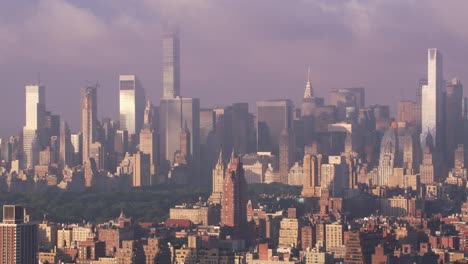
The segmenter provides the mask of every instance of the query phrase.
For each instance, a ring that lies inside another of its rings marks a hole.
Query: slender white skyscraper
[[[26,88],[26,122],[25,127],[29,129],[39,129],[44,118],[45,112],[45,87],[41,85],[27,85]]]
[[[163,41],[163,99],[167,99],[174,98],[180,95],[180,43],[178,30],[172,30],[174,31],[169,31],[164,34]]]
[[[25,108],[26,112],[25,121],[25,125],[23,129],[23,168],[30,168],[38,163],[39,147],[39,142],[40,134],[43,128],[44,124],[43,124],[45,116],[45,87],[41,85],[28,85],[26,88],[26,101]]]
[[[127,130],[129,135],[134,135],[138,134],[141,128],[143,123],[143,119],[145,104],[145,93],[143,88],[138,78],[134,75],[120,75],[119,80],[119,93],[120,123],[120,130]]]
[[[427,85],[422,85],[421,112],[422,112],[421,135],[421,146],[423,147],[429,143],[430,144],[437,148],[441,147],[443,136],[443,131],[442,127],[443,121],[443,106],[442,108],[444,83],[443,74],[443,66],[442,55],[437,49],[433,48],[434,49],[428,49],[428,72]],[[429,134],[432,138],[432,142],[427,141]]]
[[[98,129],[99,123],[97,117],[97,85],[95,86],[87,86],[82,89],[81,101],[82,119],[82,160],[83,164],[87,162],[91,156],[91,145],[98,140]]]

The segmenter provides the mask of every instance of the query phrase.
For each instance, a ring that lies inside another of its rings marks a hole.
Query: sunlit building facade
[[[143,88],[138,78],[134,75],[120,75],[119,80],[119,90],[120,128],[123,130],[127,130],[129,135],[134,135],[138,134],[142,126],[143,122],[143,117],[145,105],[145,93]]]
[[[426,146],[426,140],[429,134],[431,135],[433,140],[432,145],[437,148],[444,145],[440,142],[443,137],[442,124],[443,126],[443,91],[445,83],[443,77],[443,61],[441,53],[436,49],[428,49],[428,73],[427,84],[422,86],[421,104],[422,112],[421,142],[421,146]]]
[[[38,163],[38,156],[40,148],[39,145],[39,134],[43,128],[43,124],[45,116],[45,87],[41,85],[28,85],[26,88],[26,114],[25,125],[23,129],[23,168],[30,168]]]

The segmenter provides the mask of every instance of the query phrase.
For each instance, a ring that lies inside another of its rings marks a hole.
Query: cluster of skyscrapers
[[[66,122],[47,110],[45,98],[46,88],[42,84],[26,85],[26,116],[22,134],[0,142],[0,178],[8,190],[37,190],[41,181],[49,188],[67,190],[108,190],[164,184],[186,185],[191,184],[213,186],[207,208],[174,208],[174,215],[195,214],[194,221],[199,222],[200,211],[215,215],[218,223],[232,241],[239,239],[252,244],[259,238],[271,240],[284,256],[294,256],[301,243],[304,254],[313,256],[317,253],[341,255],[341,259],[353,260],[353,251],[360,242],[359,233],[351,232],[347,238],[349,249],[343,254],[345,224],[331,221],[342,220],[345,216],[356,217],[377,211],[384,216],[408,216],[421,218],[430,209],[424,203],[449,197],[455,203],[461,202],[460,189],[466,195],[468,171],[468,99],[463,97],[463,86],[460,80],[444,81],[442,55],[437,49],[428,49],[427,78],[421,79],[415,93],[416,101],[400,99],[397,105],[397,118],[391,118],[389,105],[366,105],[364,87],[330,89],[329,103],[316,96],[308,74],[303,97],[298,107],[289,99],[257,101],[255,114],[250,112],[248,104],[242,102],[223,107],[202,109],[199,98],[182,97],[181,86],[179,31],[168,31],[163,37],[163,93],[158,106],[146,99],[144,87],[135,74],[119,75],[119,120],[98,119],[98,84],[85,86],[81,92],[81,130],[73,133]],[[254,209],[247,197],[247,184],[276,182],[302,187],[301,196],[308,217],[299,222],[295,208],[289,208],[287,217]],[[5,206],[1,235],[11,237],[14,231],[26,236],[33,236],[35,226],[27,224],[21,207]],[[14,243],[3,243],[3,252],[15,252],[11,247],[37,248],[17,239]],[[260,260],[272,259],[268,244],[259,244]],[[83,245],[105,247],[97,241],[84,239]],[[9,261],[21,256],[2,253],[0,259]],[[372,205],[364,204],[363,196],[372,199]],[[315,241],[318,252],[309,252]],[[276,223],[278,232],[271,231]],[[189,244],[198,244],[196,238]],[[35,238],[24,237],[28,242]]]
[[[119,120],[98,119],[98,85],[88,85],[81,90],[81,130],[72,134],[66,122],[46,110],[46,87],[40,84],[26,86],[26,121],[21,136],[2,141],[0,155],[9,173],[14,172],[17,178],[45,178],[51,175],[57,176],[52,181],[58,183],[71,180],[64,176],[63,169],[74,169],[72,175],[81,173],[86,188],[94,186],[107,175],[129,175],[132,179],[132,187],[165,183],[184,184],[193,183],[217,186],[223,181],[211,175],[211,168],[220,165],[219,160],[226,160],[232,151],[238,153],[243,161],[247,183],[267,183],[276,182],[304,186],[304,193],[312,196],[321,194],[317,187],[330,188],[343,195],[361,184],[384,186],[399,184],[396,175],[419,175],[420,183],[429,184],[443,181],[456,162],[455,151],[465,148],[468,113],[461,82],[457,80],[446,82],[443,77],[442,54],[436,49],[428,49],[428,77],[421,80],[416,91],[416,101],[399,100],[396,119],[391,117],[388,105],[366,106],[364,87],[331,89],[329,104],[322,98],[315,96],[309,73],[300,107],[295,107],[290,99],[257,101],[255,113],[250,113],[248,103],[235,103],[230,106],[214,108],[201,108],[200,99],[185,97],[181,95],[180,50],[179,32],[175,30],[163,34],[163,93],[158,107],[146,99],[144,88],[136,75],[119,75]]]

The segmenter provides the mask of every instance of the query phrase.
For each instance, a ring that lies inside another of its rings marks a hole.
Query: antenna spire
[[[310,65],[308,68],[308,74],[307,79],[306,86],[304,94],[304,98],[311,98],[313,97],[311,85],[310,80]]]

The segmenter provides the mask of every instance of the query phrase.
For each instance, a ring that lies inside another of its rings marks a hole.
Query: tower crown
[[[311,85],[310,78],[310,66],[308,69],[308,75],[307,79],[306,86],[304,94],[304,98],[312,98],[313,96]]]

